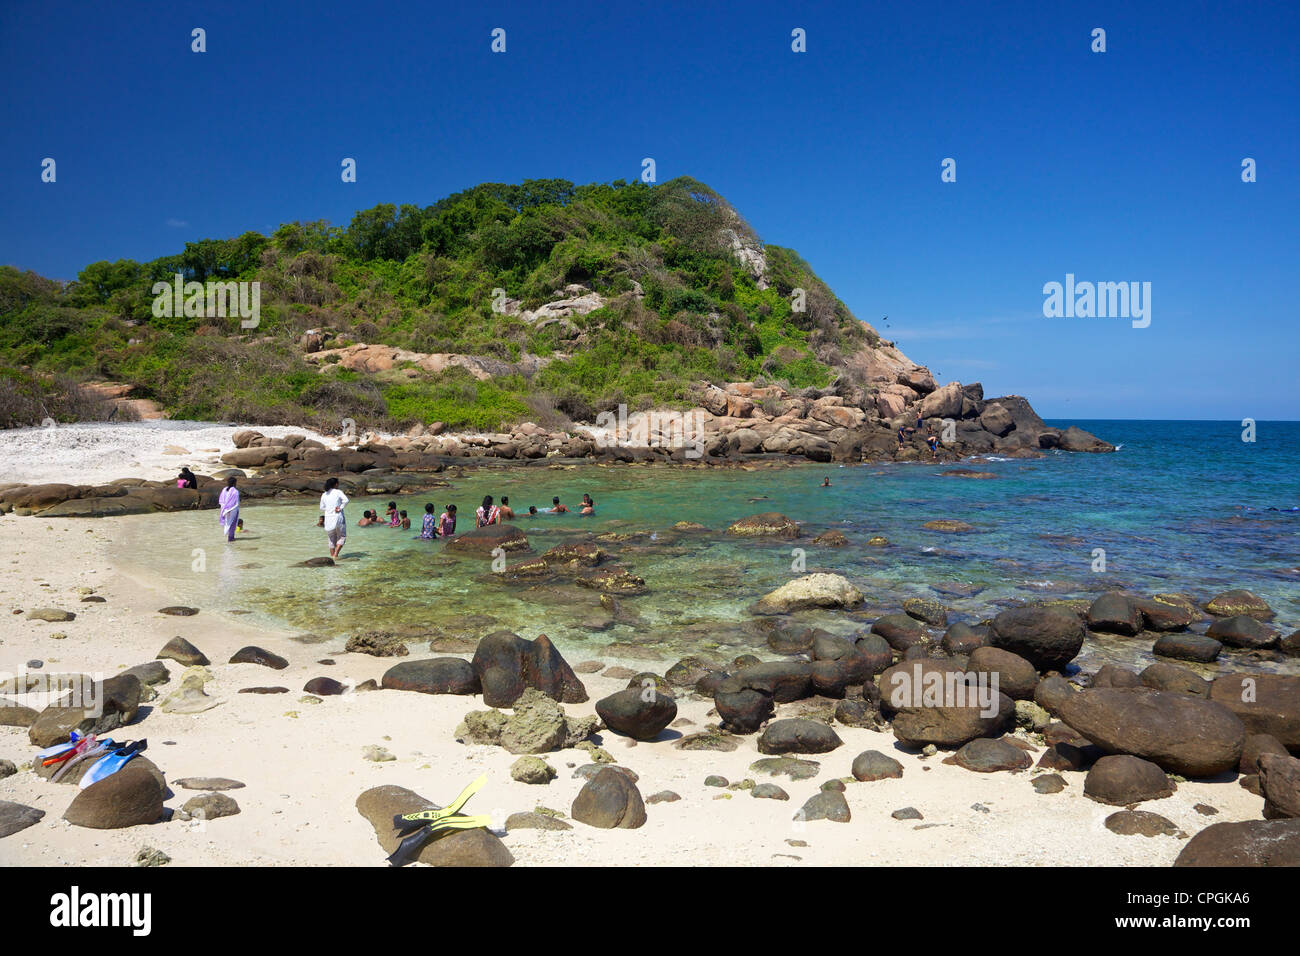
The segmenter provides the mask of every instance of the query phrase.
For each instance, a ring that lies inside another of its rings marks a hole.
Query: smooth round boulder
[[[842,745],[843,741],[829,725],[817,721],[799,718],[776,720],[769,724],[760,737],[757,744],[759,752],[768,755],[803,754],[817,754],[830,752]]]
[[[1207,636],[1190,633],[1166,633],[1156,640],[1152,648],[1154,656],[1199,663],[1210,663],[1217,659],[1222,650],[1223,645],[1220,641]]]
[[[1153,762],[1129,755],[1108,755],[1098,760],[1088,772],[1084,784],[1085,795],[1099,802],[1117,806],[1125,806],[1150,800],[1161,799],[1173,795],[1175,787],[1163,770]]]
[[[465,531],[448,540],[444,550],[451,553],[486,558],[493,558],[493,552],[499,549],[507,553],[518,553],[530,550],[530,545],[525,534],[517,525],[510,523],[499,523]]]
[[[1300,819],[1283,819],[1214,824],[1197,833],[1183,848],[1174,862],[1174,867],[1300,867]]]
[[[1208,699],[1211,683],[1190,670],[1171,663],[1158,662],[1145,668],[1139,676],[1143,685],[1155,689],[1188,694]]]
[[[983,627],[975,627],[963,622],[957,622],[949,626],[941,642],[942,649],[950,654],[970,654],[977,648],[985,646],[988,641],[988,629]]]
[[[770,694],[740,686],[732,677],[721,683],[714,695],[715,706],[725,729],[736,734],[755,733],[774,712],[774,701]]]
[[[243,663],[254,664],[278,670],[288,668],[288,662],[284,657],[262,648],[250,645],[240,649],[230,658],[229,663]]]
[[[870,782],[885,779],[901,778],[904,772],[902,764],[898,761],[879,751],[871,750],[860,753],[854,760],[851,767],[851,775],[860,782]]]
[[[1258,758],[1266,754],[1288,755],[1287,748],[1273,736],[1266,734],[1248,734],[1245,740],[1241,759],[1239,765],[1239,772],[1245,775],[1259,774]]]
[[[1082,647],[1086,632],[1082,620],[1073,612],[1065,608],[1048,606],[1015,608],[1000,612],[990,624],[990,641],[992,645],[1016,654],[1030,662],[1038,671],[1063,670],[1078,654]]]
[[[871,633],[880,636],[894,649],[903,653],[915,646],[933,643],[930,635],[923,624],[907,614],[900,613],[883,616],[871,624]]]
[[[524,659],[531,652],[530,642],[509,631],[501,630],[487,635],[480,640],[473,655],[470,665],[480,684],[485,704],[490,707],[511,707],[527,687],[524,677]]]
[[[1246,615],[1262,621],[1273,620],[1274,612],[1263,599],[1247,590],[1241,589],[1234,589],[1218,594],[1203,606],[1207,612],[1217,617],[1229,617],[1239,615]]]
[[[1249,615],[1242,614],[1216,619],[1206,631],[1206,636],[1219,641],[1228,646],[1249,649],[1266,649],[1276,647],[1280,640],[1279,635],[1274,629],[1262,623],[1256,618]]]
[[[115,829],[155,823],[162,817],[164,808],[165,786],[146,768],[131,761],[118,771],[79,791],[65,812],[64,819],[76,826],[98,829]]]
[[[1177,605],[1154,599],[1135,599],[1134,603],[1142,614],[1144,630],[1165,633],[1185,631],[1199,616],[1190,608],[1184,605]]]
[[[985,773],[1004,771],[1019,771],[1027,769],[1032,765],[1032,759],[1028,753],[1005,738],[976,738],[963,745],[951,758],[953,763],[971,771]]]
[[[1093,631],[1107,632],[1130,636],[1138,634],[1142,630],[1144,619],[1140,609],[1132,598],[1120,592],[1107,592],[1096,599],[1087,611],[1086,619],[1088,628]]]
[[[606,766],[587,781],[573,802],[570,815],[576,821],[601,829],[634,829],[643,826],[647,819],[644,802],[635,783],[626,775]]]
[[[473,695],[481,691],[479,678],[469,663],[459,658],[443,657],[424,660],[404,661],[395,665],[385,672],[381,680],[381,685],[384,689],[407,691],[430,694]]]
[[[608,728],[616,733],[641,741],[653,741],[676,718],[678,711],[676,702],[670,695],[657,692],[652,688],[647,690],[635,689],[624,689],[596,702],[596,712]]]
[[[1039,681],[1039,675],[1031,663],[1017,654],[995,647],[978,647],[969,654],[967,671],[994,681],[991,686],[1015,700],[1032,700]]]

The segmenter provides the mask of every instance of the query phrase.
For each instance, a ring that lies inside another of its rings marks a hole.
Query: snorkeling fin
[[[400,867],[415,861],[422,850],[438,833],[454,830],[471,829],[489,826],[492,818],[488,815],[470,816],[454,815],[422,825],[414,832],[401,841],[396,850],[386,859],[392,866]]]
[[[86,748],[61,764],[50,777],[51,782],[58,782],[68,775],[72,768],[83,764],[87,761],[104,756],[119,746],[107,737],[97,741],[92,734],[89,743]]]
[[[408,833],[425,824],[456,814],[473,795],[486,784],[488,775],[484,774],[470,784],[446,807],[394,816],[394,828],[401,833]]]
[[[135,756],[147,748],[147,740],[143,739],[118,748],[102,757],[82,776],[79,786],[83,789],[111,775],[119,770]]]

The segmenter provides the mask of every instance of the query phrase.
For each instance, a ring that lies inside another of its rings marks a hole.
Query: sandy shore
[[[114,569],[114,520],[39,519],[0,517],[0,581],[8,624],[0,644],[0,669],[12,672],[37,659],[50,671],[114,672],[150,660],[173,635],[189,638],[214,662],[208,693],[223,700],[217,708],[190,717],[152,711],[118,739],[147,736],[150,756],[169,777],[226,776],[248,785],[231,793],[243,812],[199,826],[177,821],[115,831],[78,829],[60,819],[76,790],[39,779],[27,769],[0,782],[0,797],[45,810],[41,823],[0,841],[0,863],[16,865],[127,865],[145,844],[163,850],[178,865],[342,864],[384,865],[371,827],[353,808],[357,795],[373,786],[395,783],[444,803],[481,772],[490,776],[471,809],[504,817],[541,805],[567,813],[582,784],[571,768],[590,762],[585,751],[568,750],[546,756],[560,777],[545,787],[515,782],[508,773],[516,757],[498,747],[457,744],[452,733],[466,711],[482,708],[481,699],[381,691],[303,702],[302,685],[317,675],[355,683],[380,676],[394,661],[343,652],[344,634],[311,646],[258,628],[216,607],[187,618],[160,615],[156,609],[177,601]],[[770,781],[746,769],[759,755],[753,735],[735,753],[682,752],[667,741],[635,744],[606,731],[597,742],[639,775],[642,795],[673,789],[681,801],[648,806],[649,822],[639,830],[514,831],[503,837],[520,864],[960,865],[965,864],[1098,865],[1168,865],[1185,842],[1173,837],[1117,836],[1102,825],[1113,810],[1083,796],[1083,773],[1063,773],[1069,785],[1063,793],[1039,796],[1031,786],[1032,772],[978,774],[895,749],[892,735],[836,725],[845,746],[818,758],[822,773],[808,781],[775,780],[792,798],[785,803],[703,785],[708,774]],[[1262,801],[1233,783],[1185,783],[1168,799],[1141,804],[1192,834],[1212,822],[1259,819]],[[893,755],[905,768],[902,779],[847,784],[852,823],[795,823],[791,817],[825,780],[847,776],[854,756],[871,748]],[[289,658],[288,670],[220,663],[245,644],[258,644]],[[34,752],[25,729],[0,727],[0,757],[25,768]],[[592,702],[565,706],[570,713],[594,714],[594,701],[626,685],[626,680],[583,674]],[[77,612],[73,622],[47,625],[12,612],[51,605]],[[711,700],[679,699],[679,716],[695,722],[683,734],[708,726]],[[241,687],[280,684],[291,693],[271,696],[236,694]],[[384,746],[397,760],[377,763],[362,758],[366,745]],[[892,820],[891,812],[908,805],[922,811],[923,821]],[[166,806],[177,809],[193,794],[176,786]],[[80,603],[79,587],[107,598],[103,604]],[[181,666],[167,661],[173,682],[160,688],[164,695],[176,685]],[[1206,817],[1192,808],[1202,802],[1220,810]],[[412,657],[432,656],[417,644]]]

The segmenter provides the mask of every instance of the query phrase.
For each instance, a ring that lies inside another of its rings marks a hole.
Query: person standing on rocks
[[[338,487],[338,478],[331,477],[325,481],[325,489],[320,500],[320,509],[323,513],[325,530],[330,547],[330,559],[337,559],[340,555],[346,539],[346,522],[344,509],[349,499]]]
[[[240,494],[237,488],[237,477],[232,475],[227,479],[226,486],[219,495],[219,520],[226,535],[227,541],[234,541],[236,527],[239,519]]]

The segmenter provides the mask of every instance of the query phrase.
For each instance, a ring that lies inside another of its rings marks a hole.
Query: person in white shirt
[[[330,557],[335,560],[340,556],[346,537],[346,522],[344,509],[349,499],[338,487],[338,478],[332,477],[325,482],[325,490],[320,499],[320,508],[324,518],[323,526],[326,530],[330,549]]]

